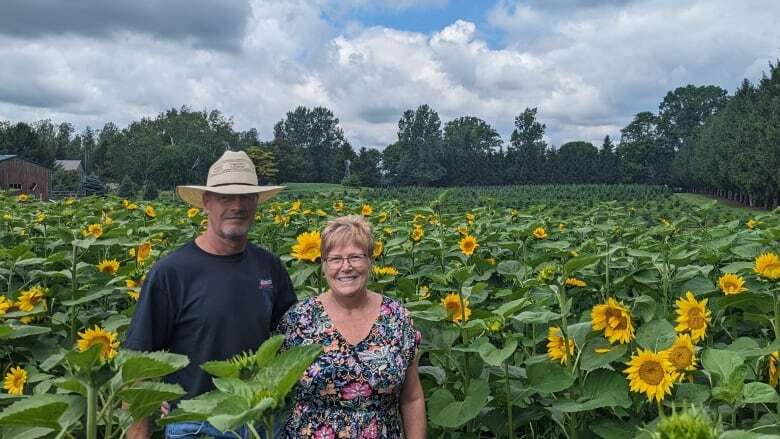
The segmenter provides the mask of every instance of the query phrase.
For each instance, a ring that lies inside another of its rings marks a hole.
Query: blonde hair
[[[374,238],[372,226],[362,216],[356,215],[349,215],[340,217],[329,221],[324,228],[321,234],[321,252],[323,261],[334,248],[347,245],[354,244],[364,250],[364,253],[371,259],[373,258]]]

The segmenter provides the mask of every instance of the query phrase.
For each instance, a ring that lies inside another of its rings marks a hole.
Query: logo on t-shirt
[[[273,284],[271,279],[260,279],[259,282],[259,288],[258,286],[259,291],[263,292],[271,290],[273,288]]]

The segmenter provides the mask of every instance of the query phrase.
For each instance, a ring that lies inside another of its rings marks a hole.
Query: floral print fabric
[[[307,370],[297,385],[291,414],[282,433],[282,437],[327,439],[346,438],[372,439],[379,438],[401,438],[402,425],[399,409],[399,398],[407,369],[415,359],[421,336],[414,328],[408,311],[397,301],[383,297],[379,315],[366,338],[353,346],[336,330],[318,297],[312,297],[290,309],[280,323],[279,330],[285,337],[284,350],[297,345],[320,344],[324,351]]]

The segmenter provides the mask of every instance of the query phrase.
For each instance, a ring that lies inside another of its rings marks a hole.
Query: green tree
[[[278,141],[284,142],[289,149],[296,155],[302,155],[304,162],[298,162],[295,166],[302,167],[303,172],[299,171],[291,175],[296,181],[325,182],[337,183],[343,178],[344,161],[354,159],[354,152],[344,136],[343,131],[339,126],[339,121],[329,109],[322,107],[316,107],[310,110],[306,107],[300,106],[293,111],[287,113],[285,118],[277,123],[274,127],[274,138]]]
[[[375,149],[362,147],[354,161],[351,162],[350,171],[352,175],[357,177],[361,186],[378,186],[381,182],[381,165],[382,153]]]
[[[537,108],[526,108],[520,115],[516,116],[514,123],[515,128],[512,133],[510,144],[507,151],[507,178],[509,182],[522,184],[537,183],[543,179],[545,172],[545,153],[547,145],[543,138],[546,126],[537,121]]]
[[[601,163],[600,165],[598,150],[594,145],[589,142],[579,141],[564,143],[557,151],[554,164],[557,178],[555,182],[569,184],[596,183],[600,180]]]
[[[270,146],[251,145],[246,151],[247,154],[255,165],[256,171],[258,176],[259,184],[267,184],[276,182],[276,179],[279,172],[276,159]]]
[[[383,155],[383,164],[389,180],[395,185],[408,186],[424,186],[440,184],[440,179],[446,174],[446,170],[442,164],[443,160],[441,122],[437,113],[427,105],[422,105],[415,111],[409,110],[405,111],[398,123],[398,141],[386,148]]]
[[[631,123],[621,130],[621,141],[617,148],[617,152],[623,167],[624,177],[627,183],[648,184],[660,184],[668,182],[669,168],[672,157],[673,151],[663,148],[658,136],[658,118],[650,112],[637,113]]]
[[[467,116],[452,120],[445,125],[443,138],[444,150],[442,163],[446,171],[445,176],[441,178],[444,185],[462,186],[469,185],[484,185],[492,182],[491,174],[495,174],[495,168],[491,168],[491,156],[500,152],[502,141],[497,131],[484,121],[475,117]]]

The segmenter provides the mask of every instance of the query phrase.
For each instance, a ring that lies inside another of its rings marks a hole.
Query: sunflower
[[[376,240],[374,244],[374,247],[372,253],[373,257],[375,258],[381,255],[384,249],[383,242],[380,240]]]
[[[38,285],[37,285],[27,290],[22,292],[18,299],[16,306],[20,310],[26,312],[33,311],[36,306],[41,302],[46,310],[46,300],[45,302],[46,289]]]
[[[757,257],[755,261],[755,265],[754,269],[756,273],[762,277],[772,280],[780,279],[780,260],[776,254],[772,252],[767,252]]]
[[[564,223],[560,223],[559,222],[558,227],[559,232],[561,232],[565,231],[565,225]]]
[[[748,290],[744,287],[745,280],[744,282],[744,278],[733,273],[726,273],[718,279],[718,283],[720,288],[725,295],[733,295],[741,293]]]
[[[393,228],[389,227],[385,227],[383,230],[383,233],[388,236],[392,236],[393,235],[395,231]]]
[[[17,201],[20,202],[26,202],[29,200],[29,196],[26,194],[22,193],[17,196]]]
[[[200,213],[200,209],[193,207],[191,208],[189,208],[186,213],[187,217],[191,219],[198,215]]]
[[[410,237],[412,241],[418,242],[423,238],[424,234],[423,228],[419,225],[415,225],[414,228],[411,233]]]
[[[126,199],[123,199],[122,203],[124,208],[131,212],[137,209],[138,208],[137,204],[131,202]]]
[[[428,223],[432,225],[439,225],[440,221],[438,215],[436,214],[432,214],[428,219]]]
[[[666,394],[671,394],[674,378],[673,376],[674,368],[664,352],[656,353],[652,351],[639,348],[628,363],[628,367],[624,371],[628,378],[631,391],[639,393],[645,393],[650,401],[655,400],[660,401],[664,399]]]
[[[321,209],[317,209],[316,212],[315,212],[318,217],[327,217],[328,213]]]
[[[484,260],[488,265],[495,266],[497,262],[495,258],[489,257],[487,258],[484,259]]]
[[[75,198],[69,197],[64,200],[64,205],[67,206],[73,205],[76,201],[76,199]]]
[[[145,242],[136,247],[135,252],[135,257],[138,263],[142,262],[149,257],[151,250],[151,242]]]
[[[125,280],[128,296],[135,301],[138,301],[140,297],[140,292],[139,290],[143,282],[143,279],[138,280],[131,278]]]
[[[379,223],[384,223],[387,221],[388,217],[388,213],[385,211],[381,211],[378,216],[377,219]]]
[[[13,306],[13,302],[7,298],[6,297],[5,295],[0,295],[0,316],[6,314],[7,310],[11,308]]]
[[[711,313],[706,307],[708,299],[696,300],[692,292],[687,291],[685,298],[680,298],[676,301],[678,318],[676,320],[678,324],[674,329],[679,332],[689,332],[694,343],[704,338],[709,323],[711,319]]]
[[[372,268],[373,273],[377,276],[397,276],[399,273],[395,267],[391,266],[379,266],[377,265]]]
[[[96,324],[93,330],[88,328],[83,332],[78,333],[80,337],[77,343],[78,349],[82,352],[86,351],[91,347],[97,344],[101,345],[101,356],[105,361],[114,358],[117,354],[119,346],[119,342],[117,338],[117,333],[111,331],[107,331]]]
[[[593,329],[597,331],[604,330],[604,334],[611,344],[618,342],[622,344],[628,343],[635,338],[633,324],[630,311],[625,305],[610,297],[605,304],[601,304],[594,306],[591,312],[592,322]]]
[[[459,234],[465,236],[469,234],[468,227],[467,225],[461,225],[457,227],[457,230]]]
[[[778,384],[778,371],[777,366],[778,358],[780,355],[780,351],[774,351],[769,355],[767,359],[768,367],[769,379],[769,383],[772,387],[776,387]]]
[[[751,218],[746,223],[747,228],[752,229],[754,229],[759,223],[759,222]]]
[[[471,256],[479,245],[475,237],[471,235],[466,235],[459,243],[460,248],[462,253],[467,256]]]
[[[467,212],[465,215],[465,219],[466,219],[468,224],[472,226],[475,220],[475,215],[472,213],[471,212]]]
[[[422,299],[426,299],[430,297],[430,291],[429,287],[425,285],[421,285],[419,288],[418,292],[418,296]]]
[[[469,307],[469,301],[466,297],[462,299],[462,304],[463,308],[461,308],[461,296],[457,293],[453,292],[441,299],[441,303],[450,318],[453,322],[466,321],[470,318],[471,310]]]
[[[149,218],[155,218],[156,216],[156,212],[153,206],[152,205],[148,205],[145,209],[145,215]]]
[[[294,200],[291,204],[289,211],[291,213],[297,212],[301,210],[302,206],[302,202],[299,200]]]
[[[370,217],[373,213],[373,209],[371,205],[369,204],[363,204],[362,208],[361,209],[361,215],[366,217]]]
[[[34,217],[34,222],[39,224],[44,222],[47,217],[45,213],[39,211],[39,212],[36,213]]]
[[[587,283],[583,280],[577,278],[571,277],[570,277],[565,280],[565,285],[569,286],[578,287],[582,288],[587,286]]]
[[[682,378],[685,371],[690,371],[695,370],[697,360],[696,360],[694,344],[689,334],[678,335],[672,346],[665,351],[667,358],[676,371],[672,374],[676,377]]]
[[[532,234],[535,239],[544,239],[548,237],[546,230],[542,227],[537,227],[537,228],[533,230]]]
[[[342,211],[344,207],[344,202],[342,201],[334,201],[333,204],[333,208],[336,213],[338,213]]]
[[[104,259],[97,264],[97,267],[100,272],[108,274],[115,275],[120,265],[119,261],[116,259]]]
[[[280,214],[278,214],[274,216],[274,223],[286,226],[288,225],[290,220],[289,216],[284,215]]]
[[[19,366],[11,368],[4,378],[4,382],[3,387],[9,394],[18,396],[23,395],[24,385],[26,384],[28,377],[27,372]]]
[[[321,256],[320,246],[321,244],[320,231],[313,231],[311,232],[305,232],[297,236],[297,243],[293,246],[291,255],[299,261],[304,260],[314,262]]]
[[[81,233],[85,236],[89,236],[90,235],[96,238],[99,238],[103,233],[103,229],[101,224],[91,224],[87,226],[86,230]]]
[[[559,327],[555,326],[548,327],[547,346],[547,354],[550,359],[554,361],[557,360],[562,364],[568,364],[569,358],[572,358],[574,354],[575,344],[573,338],[568,338],[568,342],[565,342]],[[567,344],[568,346],[568,355],[567,352]]]

